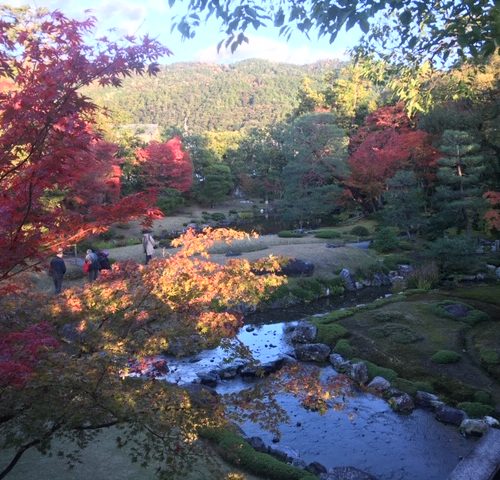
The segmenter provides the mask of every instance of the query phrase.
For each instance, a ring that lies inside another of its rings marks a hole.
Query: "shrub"
[[[498,352],[494,350],[488,349],[482,349],[480,352],[480,358],[482,362],[488,365],[500,364],[500,356]]]
[[[366,237],[370,235],[370,234],[369,230],[365,227],[361,225],[358,225],[354,227],[350,230],[350,234],[361,237]]]
[[[213,220],[217,222],[221,222],[225,220],[226,219],[226,215],[224,213],[220,212],[214,212],[211,216],[212,220]]]
[[[433,262],[428,263],[424,264],[417,267],[412,271],[409,274],[406,281],[407,283],[407,287],[412,289],[429,290],[436,286],[439,281],[439,270],[437,264]]]
[[[300,238],[305,236],[305,233],[300,231],[294,230],[284,230],[277,233],[278,237],[283,238]]]
[[[349,358],[353,356],[354,352],[354,350],[348,340],[344,339],[339,339],[335,345],[334,350],[334,351],[344,357]]]
[[[479,390],[481,391],[476,391],[474,394],[474,402],[485,404],[492,404],[492,396],[489,392],[483,391]]]
[[[444,317],[462,321],[471,325],[474,325],[480,322],[489,320],[489,316],[484,312],[475,309],[469,305],[461,302],[449,301],[445,301],[437,303],[433,306],[433,310],[436,315]],[[467,311],[466,315],[462,316],[457,316],[447,310],[446,307],[451,305],[455,305],[463,308],[464,311]]]
[[[164,188],[160,193],[157,200],[157,206],[161,209],[164,214],[168,215],[173,213],[177,210],[184,205],[185,201],[181,194],[178,190],[171,188]]]
[[[468,273],[477,268],[478,262],[475,253],[476,248],[474,241],[465,237],[454,237],[452,238],[441,238],[434,241],[429,247],[427,254],[429,257],[436,261],[441,272],[445,274],[456,273]]]
[[[316,238],[328,239],[339,238],[341,237],[341,233],[335,230],[331,229],[319,229],[321,230],[317,230],[314,234]]]
[[[389,227],[384,227],[377,231],[374,237],[373,242],[373,248],[378,252],[384,253],[389,252],[398,248],[399,244],[398,238],[396,233],[394,229]]]
[[[432,355],[431,360],[432,362],[440,364],[444,364],[457,363],[461,359],[461,355],[453,351],[447,350],[441,350]]]
[[[492,415],[494,412],[494,407],[477,402],[462,402],[457,405],[457,407],[465,411],[469,417],[474,418],[481,418],[488,415]]]
[[[332,346],[341,338],[346,336],[349,334],[348,330],[341,325],[336,323],[326,324],[316,323],[313,318],[313,323],[317,325],[318,330],[317,337],[317,342],[326,344]]]
[[[390,254],[383,257],[383,265],[389,270],[396,270],[398,267],[398,265],[406,265],[412,263],[410,258],[408,256],[399,254]]]

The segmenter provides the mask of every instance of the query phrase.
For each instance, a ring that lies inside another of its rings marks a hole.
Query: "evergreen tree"
[[[233,185],[233,181],[231,171],[227,165],[214,163],[207,166],[203,172],[203,177],[199,179],[199,183],[195,193],[196,198],[201,202],[205,204],[212,205],[219,201],[223,200],[230,192]]]
[[[300,117],[294,121],[285,135],[283,148],[287,163],[283,170],[283,177],[284,195],[278,206],[285,219],[293,223],[298,222],[299,226],[310,223],[316,224],[321,218],[333,212],[337,208],[336,204],[342,192],[340,181],[347,177],[347,150],[348,138],[344,131],[336,125],[335,115],[323,113],[316,113]]]
[[[398,227],[406,232],[408,238],[411,238],[411,234],[419,229],[423,223],[423,219],[422,212],[425,205],[423,191],[419,186],[414,172],[407,170],[401,170],[394,175],[387,183],[389,189],[384,196],[385,205],[383,213],[384,219],[387,224]]]
[[[446,130],[443,134],[440,149],[444,156],[438,160],[438,167],[437,178],[438,184],[434,198],[436,207],[438,211],[437,219],[438,225],[444,228],[455,226],[460,230],[465,229],[470,236],[474,222],[478,220],[480,212],[485,209],[485,202],[482,197],[483,189],[481,182],[483,173],[485,169],[484,160],[480,147],[474,140],[471,134],[465,131],[455,130]]]

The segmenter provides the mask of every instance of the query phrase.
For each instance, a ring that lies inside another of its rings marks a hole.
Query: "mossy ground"
[[[375,372],[377,366],[397,371],[399,388],[411,392],[421,389],[434,391],[453,404],[464,402],[474,402],[478,391],[486,392],[496,410],[496,415],[500,415],[500,305],[491,302],[487,304],[483,300],[500,298],[500,286],[485,286],[484,296],[479,289],[458,289],[451,292],[420,293],[400,297],[400,301],[378,302],[375,308],[362,308],[345,317],[332,315],[323,317],[324,323],[336,322],[349,331],[349,342],[353,349],[352,356],[370,361],[376,366],[371,369]],[[466,303],[474,309],[487,313],[479,323],[467,322],[467,318],[462,319],[440,315],[438,306],[445,301]],[[456,363],[436,363],[431,359],[437,351],[457,352],[461,359]],[[471,299],[465,302],[463,297]]]

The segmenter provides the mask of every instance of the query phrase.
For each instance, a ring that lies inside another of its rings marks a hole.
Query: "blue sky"
[[[309,40],[299,32],[287,42],[278,36],[277,30],[269,29],[250,30],[246,32],[250,42],[241,46],[234,54],[222,49],[218,53],[216,46],[224,36],[219,30],[217,24],[213,22],[202,26],[194,39],[182,41],[179,32],[171,32],[171,18],[182,9],[182,1],[176,2],[173,11],[168,5],[168,0],[11,0],[8,4],[15,6],[28,5],[32,7],[45,7],[51,10],[58,9],[71,17],[83,19],[87,8],[98,20],[98,33],[102,34],[113,27],[119,35],[129,34],[142,35],[147,33],[151,36],[157,38],[175,53],[166,63],[196,61],[215,63],[228,63],[250,58],[264,58],[269,60],[300,64],[312,63],[318,60],[333,58],[345,58],[345,50],[356,44],[360,34],[353,29],[349,33],[340,35],[336,42],[331,46],[326,39],[317,40],[316,38]]]

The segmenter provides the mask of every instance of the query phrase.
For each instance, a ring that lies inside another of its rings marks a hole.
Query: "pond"
[[[292,449],[306,463],[319,462],[328,468],[339,466],[353,466],[369,473],[379,480],[444,480],[462,458],[474,448],[475,439],[467,439],[460,435],[456,427],[445,425],[435,420],[432,412],[420,409],[406,415],[394,413],[385,400],[354,387],[349,394],[332,403],[342,404],[342,408],[331,408],[322,413],[305,408],[297,397],[289,393],[277,392],[276,397],[279,404],[287,413],[289,419],[279,425],[279,443],[273,444],[276,434],[268,431],[252,421],[242,420],[238,423],[248,437],[259,436],[268,445],[277,448]],[[254,358],[265,364],[292,354],[294,349],[289,340],[290,327],[311,308],[306,306],[287,311],[273,312],[251,316],[253,323],[243,326],[233,345],[244,345],[250,350]],[[199,381],[198,374],[225,369],[241,364],[243,360],[236,357],[229,361],[224,360],[228,355],[228,349],[219,348],[203,352],[193,357],[181,359],[167,358],[171,370],[164,379],[180,384]],[[227,395],[251,388],[263,381],[236,376],[231,379],[218,381],[216,389],[220,395]],[[321,366],[321,377],[325,382],[338,374],[331,366]],[[318,313],[332,310],[332,306],[322,302],[313,306]],[[355,303],[360,301],[360,296],[354,296],[344,303]],[[368,299],[370,292],[364,292],[363,296]]]

